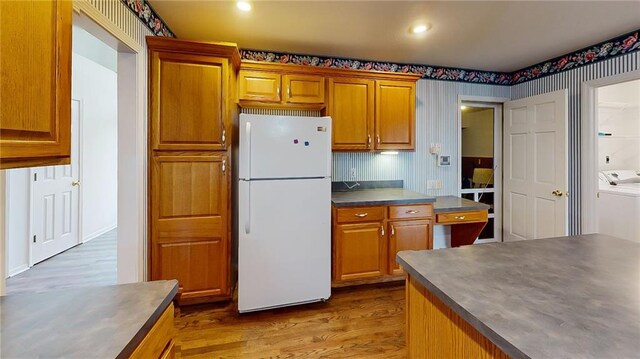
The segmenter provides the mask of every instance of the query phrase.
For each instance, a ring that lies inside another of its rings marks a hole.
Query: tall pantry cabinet
[[[241,62],[236,44],[222,43],[205,43],[148,36],[149,62],[149,194],[149,235],[148,258],[149,280],[178,279],[180,288],[180,302],[189,304],[229,298],[231,294],[231,250],[230,237],[232,158],[231,147],[233,127],[237,122],[238,111],[235,99],[237,71]]]

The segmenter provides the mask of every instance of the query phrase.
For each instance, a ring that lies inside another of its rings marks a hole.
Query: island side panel
[[[409,357],[413,359],[422,358],[492,358],[505,359],[509,358],[496,345],[486,338],[434,295],[409,275],[406,280],[406,297],[407,345]]]

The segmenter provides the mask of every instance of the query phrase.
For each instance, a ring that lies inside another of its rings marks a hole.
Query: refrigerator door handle
[[[247,202],[243,205],[245,209],[246,213],[245,221],[244,225],[246,234],[250,234],[251,220],[251,181],[247,181],[247,192],[245,197]]]
[[[246,147],[245,148],[246,152],[245,167],[245,179],[250,180],[251,178],[251,122],[247,122],[245,126]]]

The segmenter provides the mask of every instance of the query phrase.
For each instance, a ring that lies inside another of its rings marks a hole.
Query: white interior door
[[[78,160],[78,133],[80,106],[79,101],[73,99],[72,108],[71,165],[39,167],[31,170],[32,189],[31,212],[31,251],[30,266],[40,262],[72,247],[79,243],[79,201]]]
[[[567,171],[567,128],[568,110],[566,89],[504,103],[504,183],[504,206],[503,237],[505,241],[563,236],[567,234],[568,192]]]

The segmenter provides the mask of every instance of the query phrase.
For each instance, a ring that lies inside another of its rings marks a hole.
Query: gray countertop
[[[455,196],[437,196],[434,205],[434,212],[441,213],[459,211],[486,210],[487,210],[491,207],[489,205],[462,198]]]
[[[338,207],[361,206],[392,205],[418,204],[427,203],[433,203],[435,213],[458,211],[481,210],[490,209],[489,205],[454,196],[439,196],[435,197],[400,188],[377,188],[375,189],[369,189],[346,191],[336,191],[332,192],[332,203]]]
[[[332,203],[337,207],[360,206],[387,205],[420,204],[421,203],[431,203],[435,201],[435,197],[400,188],[378,188],[372,189],[332,192]]]
[[[637,358],[640,352],[640,244],[608,236],[598,234],[504,243],[493,243],[430,251],[403,251],[398,254],[398,261],[412,276],[507,354],[515,358]]]
[[[105,358],[128,357],[140,343],[173,299],[178,289],[177,281],[171,280],[88,288],[59,290],[36,293],[9,295],[0,298],[0,358]]]

